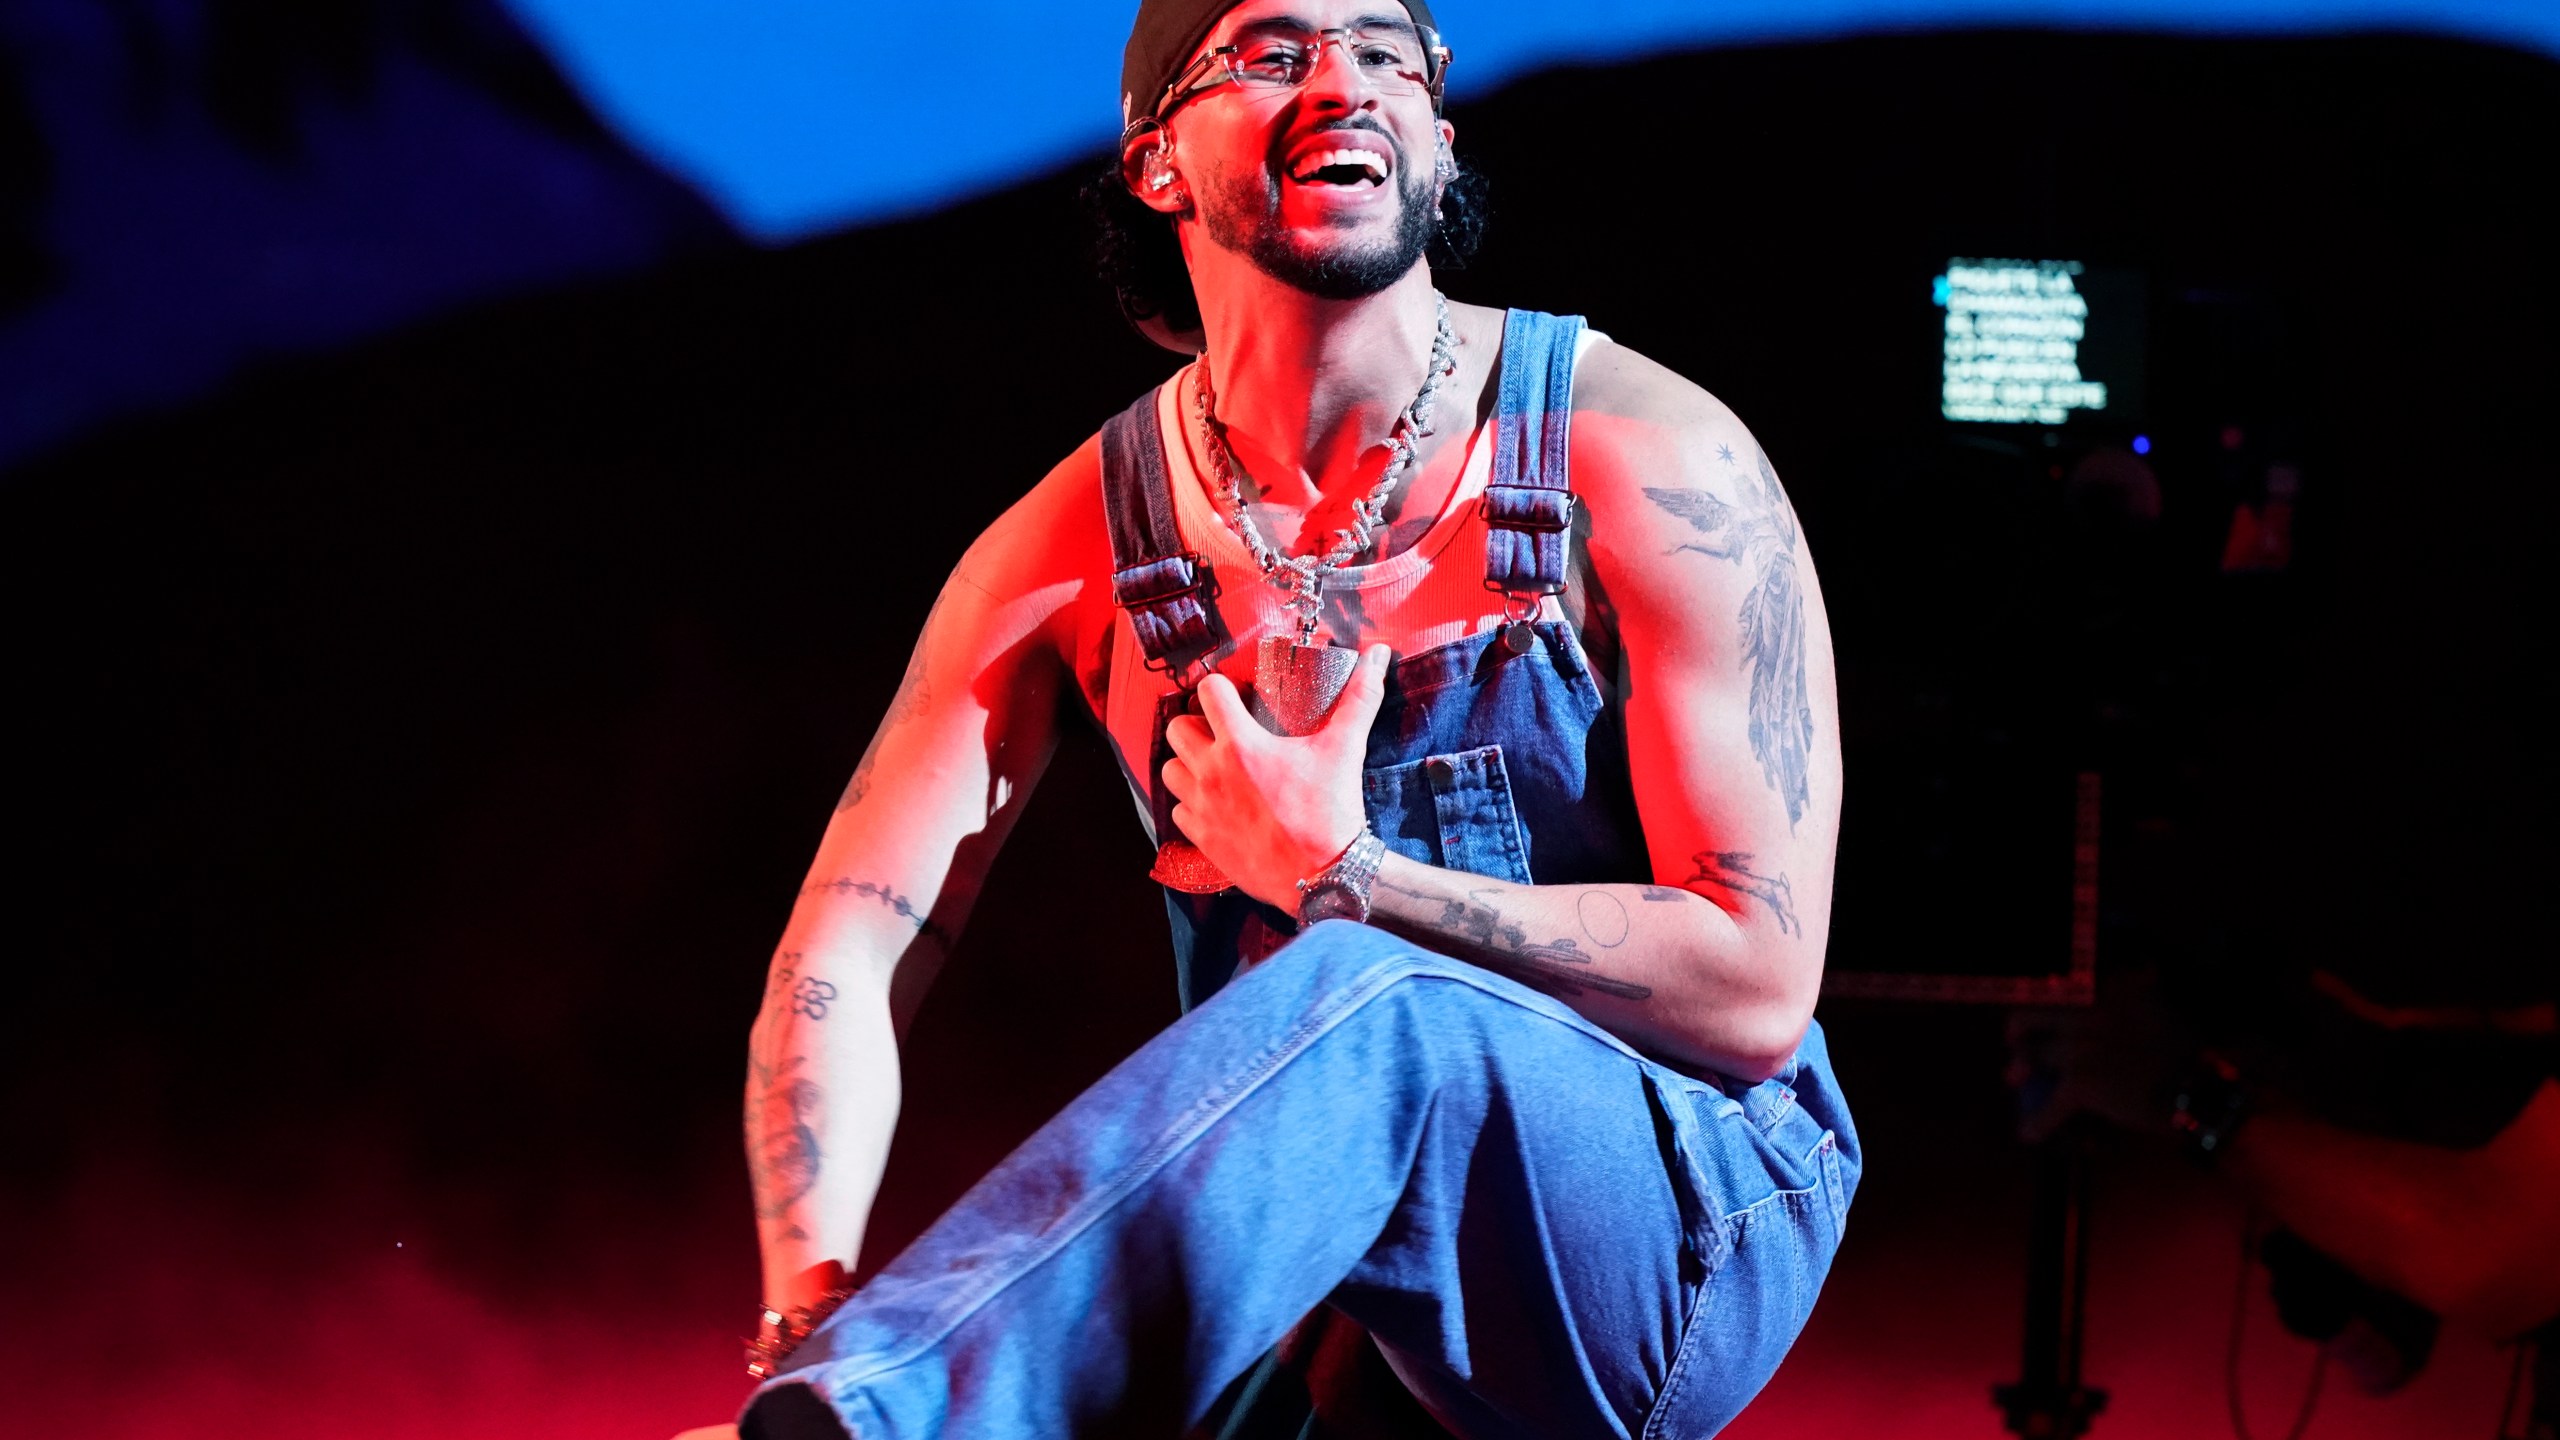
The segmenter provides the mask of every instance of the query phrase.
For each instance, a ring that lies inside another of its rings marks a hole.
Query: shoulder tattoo
[[[1643,488],[1648,501],[1683,522],[1701,538],[1674,546],[1667,554],[1695,553],[1745,568],[1754,578],[1737,615],[1742,662],[1749,672],[1748,738],[1768,785],[1782,797],[1793,829],[1809,806],[1808,768],[1813,730],[1808,678],[1805,605],[1797,568],[1800,527],[1781,484],[1763,452],[1755,451],[1753,468],[1735,467],[1734,499],[1730,502],[1703,488]],[[1720,445],[1719,455],[1730,463],[1731,449]]]

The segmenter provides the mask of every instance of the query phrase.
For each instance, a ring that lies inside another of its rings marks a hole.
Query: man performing
[[[1380,1433],[1358,1375],[1386,1373],[1392,1402],[1462,1437],[1708,1436],[1765,1384],[1806,1317],[1839,1239],[1859,1154],[1812,1012],[1821,974],[1841,780],[1831,648],[1809,553],[1779,481],[1741,422],[1707,393],[1567,318],[1445,303],[1424,257],[1473,199],[1438,107],[1447,53],[1421,0],[1144,0],[1124,63],[1122,290],[1136,319],[1199,357],[1070,456],[971,546],[940,593],[894,703],[842,798],[787,932],[752,1040],[747,1116],[768,1299],[746,1436],[1266,1434],[1265,1406],[1312,1395],[1316,1434]],[[846,1292],[900,1103],[896,1043],[1048,756],[1066,684],[1102,724],[1159,848],[1187,1014],[1071,1104],[857,1293]]]

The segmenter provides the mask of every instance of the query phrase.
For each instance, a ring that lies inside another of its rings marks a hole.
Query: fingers
[[[1175,758],[1167,761],[1161,770],[1161,779],[1165,789],[1179,800],[1189,798],[1193,792],[1194,778],[1189,767],[1183,759]]]
[[[1201,682],[1195,692],[1209,729],[1216,737],[1234,740],[1248,735],[1265,733],[1251,715],[1233,681],[1223,673],[1213,673]]]
[[[1189,715],[1180,715],[1169,721],[1166,728],[1166,738],[1168,746],[1176,756],[1189,758],[1204,750],[1213,742],[1214,736],[1208,724],[1198,717]]]
[[[1359,663],[1325,723],[1324,730],[1328,735],[1342,734],[1364,746],[1368,732],[1383,701],[1385,682],[1393,651],[1386,644],[1375,644],[1364,649]]]

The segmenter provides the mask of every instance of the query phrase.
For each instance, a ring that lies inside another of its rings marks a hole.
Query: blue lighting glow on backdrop
[[[750,235],[774,241],[926,209],[1020,178],[1107,143],[1116,129],[1118,58],[1135,1],[987,0],[968,6],[856,4],[843,0],[650,0],[507,0],[601,112],[642,149],[704,190]],[[1616,62],[1663,50],[1962,27],[2148,30],[2196,34],[2269,34],[2409,30],[2560,53],[2560,4],[2552,0],[1713,0],[1590,0],[1568,7],[1525,0],[1448,0],[1437,11],[1458,57],[1451,84],[1458,99],[1555,64]]]

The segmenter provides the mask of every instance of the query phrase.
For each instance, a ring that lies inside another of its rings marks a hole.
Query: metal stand
[[[2028,1268],[2020,1381],[1994,1388],[1993,1397],[2004,1413],[2006,1430],[2027,1440],[2077,1440],[2106,1405],[2106,1391],[2081,1385],[2088,1250],[2089,1144],[2073,1126],[2036,1148],[2034,1206],[2030,1221]]]

